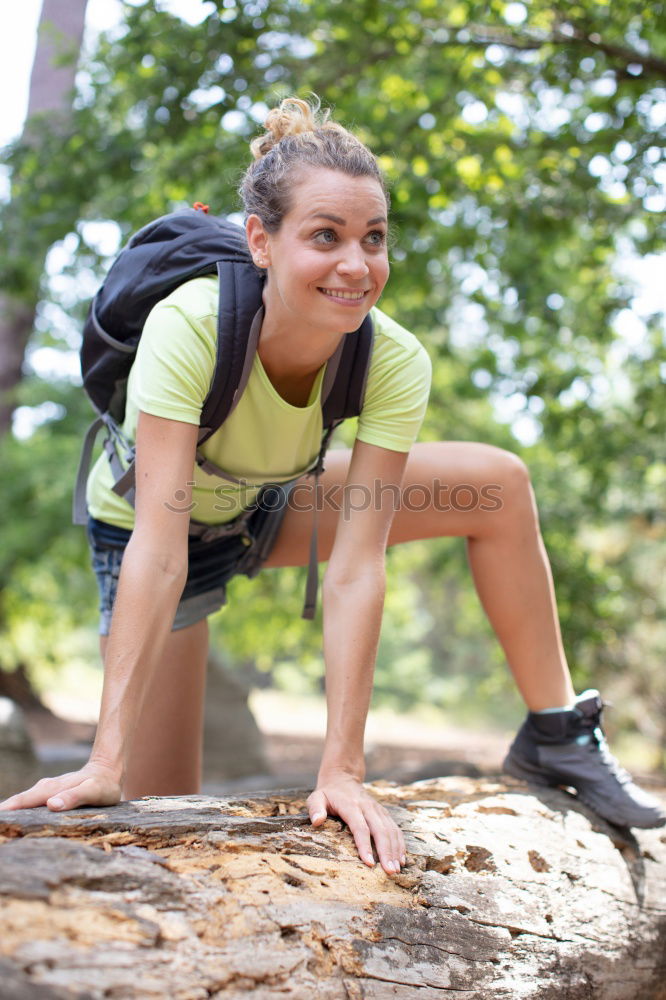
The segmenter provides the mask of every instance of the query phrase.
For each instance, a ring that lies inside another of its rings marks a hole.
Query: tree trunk
[[[16,405],[16,390],[22,376],[23,361],[28,341],[33,328],[36,309],[36,300],[28,304],[6,292],[0,292],[0,437],[11,428],[12,415]]]
[[[19,665],[14,671],[0,671],[0,697],[9,699],[23,710],[49,711],[43,706],[41,700],[32,687],[23,665]]]
[[[38,146],[42,129],[47,128],[50,132],[67,129],[70,120],[77,62],[83,36],[87,0],[44,0],[39,24],[37,45],[31,76],[27,119],[20,142]],[[38,282],[18,297],[10,286],[0,290],[0,436],[9,431],[16,402],[16,390],[21,380],[24,355],[32,331],[39,294]],[[50,246],[44,244],[42,262],[33,260],[32,265],[43,263]],[[10,255],[13,249],[9,244],[4,251]],[[31,239],[30,246],[34,247],[35,241]],[[6,211],[12,212],[11,204]]]
[[[17,703],[4,696],[0,690],[0,801],[20,789],[30,787],[41,775],[39,766],[27,728],[24,713]]]
[[[4,209],[0,227],[4,237],[0,252],[8,261],[6,272],[10,277],[0,289],[0,439],[11,430],[13,412],[17,404],[17,390],[22,378],[25,353],[33,328],[39,296],[39,277],[53,237],[52,229],[47,237],[34,232],[26,233],[27,222],[21,222],[20,205],[9,203]],[[39,147],[42,131],[65,133],[70,121],[77,63],[83,37],[87,0],[43,0],[36,50],[31,75],[27,116],[21,140],[21,144]],[[22,275],[20,295],[16,289],[16,274]],[[29,256],[30,266],[21,263],[22,254]],[[69,229],[65,228],[60,236],[65,236]],[[0,625],[2,621],[2,611],[0,607]],[[40,225],[33,220],[31,226]]]
[[[314,831],[307,817],[303,792],[263,793],[243,798],[147,798],[109,808],[87,808],[57,816],[43,809],[0,814],[0,893],[4,897],[0,946],[0,969],[13,997],[121,997],[224,998],[350,1000],[420,1000],[449,996],[458,1000],[637,1000],[664,1000],[666,994],[666,838],[661,831],[641,831],[638,837],[605,824],[565,793],[463,778],[447,778],[400,787],[383,781],[369,787],[402,825],[408,844],[408,866],[394,878],[360,863],[349,831],[334,819]]]
[[[49,118],[60,113],[68,121],[70,116],[77,64],[83,38],[87,0],[43,0],[38,31],[38,40],[31,74],[26,131],[29,127],[31,118],[34,114],[49,113]]]
[[[248,704],[249,691],[237,676],[225,667],[218,653],[211,652],[209,656],[205,699],[203,781],[207,786],[251,776],[268,774],[269,766],[266,757],[263,738]],[[213,786],[210,791],[218,792]]]

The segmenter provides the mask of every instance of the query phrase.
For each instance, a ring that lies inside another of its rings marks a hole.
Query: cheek
[[[384,258],[383,260],[377,262],[377,266],[375,270],[376,278],[377,282],[383,287],[387,283],[390,272],[390,267],[388,259]]]
[[[290,270],[297,271],[303,276],[307,277],[310,276],[314,277],[326,271],[330,265],[323,259],[323,255],[319,252],[308,249],[299,248],[298,252],[293,252],[290,256],[289,254],[283,255],[283,260],[288,260],[290,263]]]

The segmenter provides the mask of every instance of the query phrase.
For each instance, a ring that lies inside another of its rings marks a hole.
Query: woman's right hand
[[[105,765],[91,761],[79,770],[55,777],[43,778],[27,790],[16,794],[0,803],[0,811],[22,809],[45,805],[53,811],[62,811],[77,808],[84,805],[113,805],[120,801],[121,795],[119,772]]]

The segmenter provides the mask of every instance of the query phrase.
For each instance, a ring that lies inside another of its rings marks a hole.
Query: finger
[[[406,852],[406,844],[403,832],[400,828],[398,828],[399,838],[400,861],[402,866],[406,865],[407,861]]]
[[[326,820],[328,813],[328,803],[326,797],[322,791],[316,790],[309,796],[307,803],[311,822],[313,826],[319,826]]]
[[[405,841],[402,832],[388,811],[378,803],[375,803],[375,814],[377,817],[378,829],[383,828],[387,835],[389,844],[388,849],[389,860],[393,862],[392,866],[394,871],[399,871],[401,866],[406,863]]]
[[[400,866],[396,851],[394,847],[390,828],[383,817],[377,819],[375,817],[371,823],[371,830],[378,856],[382,867],[386,873],[392,875],[398,873]]]
[[[362,813],[359,809],[356,814],[350,817],[345,816],[344,818],[353,836],[361,860],[370,867],[375,867],[375,861],[372,849],[370,828]]]
[[[58,791],[62,780],[68,778],[69,774],[56,778],[44,778],[39,780],[35,785],[23,792],[15,794],[4,801],[0,804],[0,808],[6,810],[13,810],[34,807],[44,805],[48,797]]]
[[[400,829],[388,813],[388,818],[390,825],[391,840],[393,853],[393,859],[398,866],[398,870],[404,863],[404,852],[402,836]]]
[[[394,848],[395,852],[394,857],[397,861],[400,867],[404,866],[406,862],[404,843],[399,827],[395,826],[394,835]]]
[[[59,790],[48,798],[46,805],[53,811],[60,811],[73,809],[86,804],[104,805],[113,804],[118,801],[118,796],[113,794],[110,789],[105,789],[97,777],[89,777],[79,781],[76,785]]]
[[[16,794],[11,796],[0,803],[0,811],[7,811],[19,808],[18,801],[20,797],[20,794]]]
[[[393,828],[394,844],[395,850],[396,852],[395,857],[398,861],[401,867],[406,864],[406,848],[404,836],[399,826],[391,819]]]
[[[397,825],[383,808],[375,804],[373,808],[368,810],[368,820],[379,858],[383,868],[387,874],[397,874],[400,869],[400,861],[401,855]]]

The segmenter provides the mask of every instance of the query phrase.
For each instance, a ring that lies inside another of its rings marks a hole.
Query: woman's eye
[[[322,244],[327,245],[335,242],[336,237],[334,232],[331,230],[321,230],[314,234],[314,242]]]
[[[372,231],[367,235],[366,239],[371,245],[379,247],[384,245],[386,238],[385,233],[381,231]]]

